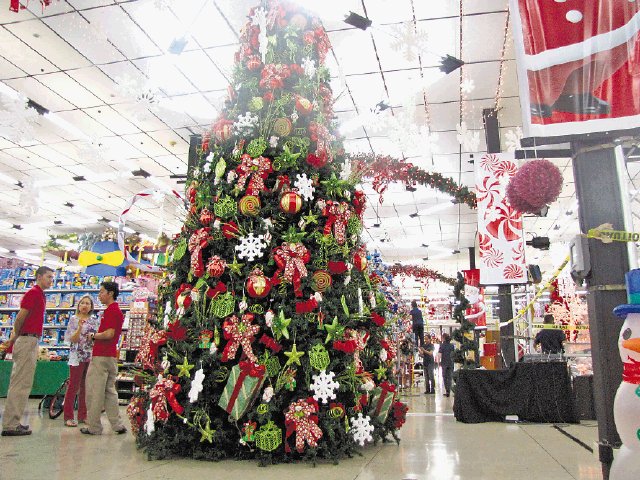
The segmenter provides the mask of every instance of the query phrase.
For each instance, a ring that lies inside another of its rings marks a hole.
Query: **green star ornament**
[[[241,274],[242,267],[245,265],[237,262],[237,258],[235,256],[234,259],[232,263],[227,264],[227,266],[232,273],[239,275]]]
[[[387,377],[386,376],[387,368],[381,365],[376,369],[374,370],[376,373],[377,379],[380,380],[381,380]]]
[[[310,210],[308,214],[303,216],[302,218],[303,218],[307,225],[318,224],[318,215],[315,214],[311,211]]]
[[[284,310],[280,309],[278,316],[273,319],[273,328],[277,341],[282,337],[289,339],[288,325],[289,326],[292,320],[291,318],[285,318]]]
[[[342,180],[337,177],[335,173],[332,173],[331,177],[327,180],[324,180],[320,182],[326,188],[327,195],[332,196],[342,196],[344,191],[348,188],[349,182]]]
[[[210,420],[207,420],[206,425],[204,428],[200,427],[201,437],[200,442],[208,441],[209,443],[213,443],[213,437],[216,432],[216,430],[210,428]]]
[[[343,335],[345,327],[339,324],[337,316],[335,316],[331,324],[325,324],[323,328],[327,331],[327,336],[325,342],[326,344],[332,339],[340,337]]]
[[[294,343],[291,351],[285,351],[284,353],[288,358],[288,359],[285,365],[291,365],[295,363],[300,366],[301,366],[300,358],[304,355],[305,355],[305,352],[298,352],[297,349],[296,344]]]
[[[175,366],[179,369],[178,377],[184,377],[182,376],[189,378],[190,376],[190,370],[194,368],[195,366],[188,363],[188,359],[185,355],[184,359],[183,364]]]

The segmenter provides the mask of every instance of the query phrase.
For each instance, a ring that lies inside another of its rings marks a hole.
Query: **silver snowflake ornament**
[[[330,399],[335,399],[336,395],[335,390],[339,389],[339,382],[334,381],[335,373],[323,370],[317,375],[312,375],[313,382],[310,386],[310,389],[314,391],[313,397],[316,401],[320,401],[326,405]]]
[[[370,422],[370,417],[368,416],[363,417],[362,413],[358,413],[358,416],[354,418],[351,418],[351,429],[350,431],[356,443],[363,447],[366,441],[373,441],[373,438],[371,434],[374,430],[374,426]]]
[[[392,30],[395,40],[391,44],[391,48],[395,51],[399,52],[404,50],[404,56],[407,61],[414,61],[421,52],[426,49],[427,41],[427,33],[419,28],[412,22],[404,22],[403,24],[394,26]]]
[[[235,249],[238,253],[238,257],[246,259],[251,262],[255,260],[256,257],[263,257],[263,252],[267,245],[264,241],[264,235],[254,236],[252,232],[249,235],[240,239],[240,244],[235,247]]]

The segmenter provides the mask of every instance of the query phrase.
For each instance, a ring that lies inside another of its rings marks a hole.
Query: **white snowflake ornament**
[[[465,150],[472,152],[477,152],[479,147],[480,141],[480,133],[469,130],[464,120],[462,123],[457,125],[456,129],[458,133],[456,137],[459,143],[463,146]]]
[[[374,426],[370,422],[370,417],[368,416],[363,417],[362,413],[358,413],[358,416],[355,418],[351,418],[351,432],[355,442],[364,447],[366,441],[373,441],[373,438],[371,434],[374,430]]]
[[[463,93],[468,94],[472,92],[475,88],[475,83],[473,79],[466,77],[468,78],[464,78],[460,85],[460,88]]]
[[[313,185],[313,180],[307,177],[306,173],[296,175],[296,180],[293,185],[297,188],[298,192],[305,200],[310,201],[312,200],[315,189]]]
[[[335,399],[336,395],[335,390],[339,389],[339,383],[334,381],[335,373],[323,370],[317,375],[312,375],[313,382],[309,388],[314,391],[313,398],[317,401],[327,404],[329,399]]]
[[[252,19],[252,25],[258,26],[260,31],[258,37],[259,46],[259,50],[261,54],[261,58],[263,63],[266,61],[266,57],[268,44],[267,33],[267,22],[266,18],[267,14],[266,10],[261,7],[255,10]]]
[[[523,133],[522,128],[518,127],[514,130],[508,130],[505,135],[505,147],[508,152],[513,152],[519,148],[520,148],[520,141],[523,137]]]
[[[266,387],[263,393],[262,399],[264,403],[269,403],[272,398],[274,394],[274,390],[272,386],[267,386],[269,387]]]
[[[254,236],[252,232],[248,236],[240,238],[240,244],[235,247],[235,249],[238,253],[238,257],[246,259],[251,262],[255,260],[256,257],[263,257],[264,249],[268,246],[264,241],[264,235]]]
[[[387,352],[384,348],[382,349],[381,349],[379,354],[379,358],[381,362],[385,362],[387,360],[388,356]]]
[[[307,77],[312,78],[313,78],[316,72],[316,67],[314,59],[313,61],[310,57],[306,57],[302,59],[301,65],[304,71],[304,73]]]
[[[150,436],[155,430],[155,421],[153,412],[150,407],[147,411],[147,417],[145,422],[144,429],[145,433]]]
[[[265,323],[268,328],[271,328],[273,324],[273,320],[275,317],[275,315],[273,311],[272,310],[268,310],[265,314]]]
[[[399,52],[403,49],[405,59],[410,62],[416,60],[417,56],[424,50],[426,49],[427,39],[427,33],[419,28],[412,22],[404,22],[403,24],[394,26],[392,35],[396,38],[391,44],[391,47],[394,51]]]
[[[195,403],[197,401],[199,393],[203,391],[203,382],[205,378],[204,370],[201,368],[196,371],[195,376],[191,383],[191,387],[189,393],[188,392],[189,399],[191,403]]]

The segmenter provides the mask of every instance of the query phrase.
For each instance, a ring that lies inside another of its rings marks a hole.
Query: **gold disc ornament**
[[[240,199],[239,204],[239,210],[241,214],[248,216],[255,216],[259,215],[261,206],[260,200],[257,196],[251,195],[245,195]]]

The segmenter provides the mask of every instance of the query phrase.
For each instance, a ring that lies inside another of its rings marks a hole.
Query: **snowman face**
[[[627,317],[621,329],[619,340],[619,346],[621,358],[623,362],[627,362],[630,358],[636,361],[640,361],[640,313],[632,313],[627,315]]]

